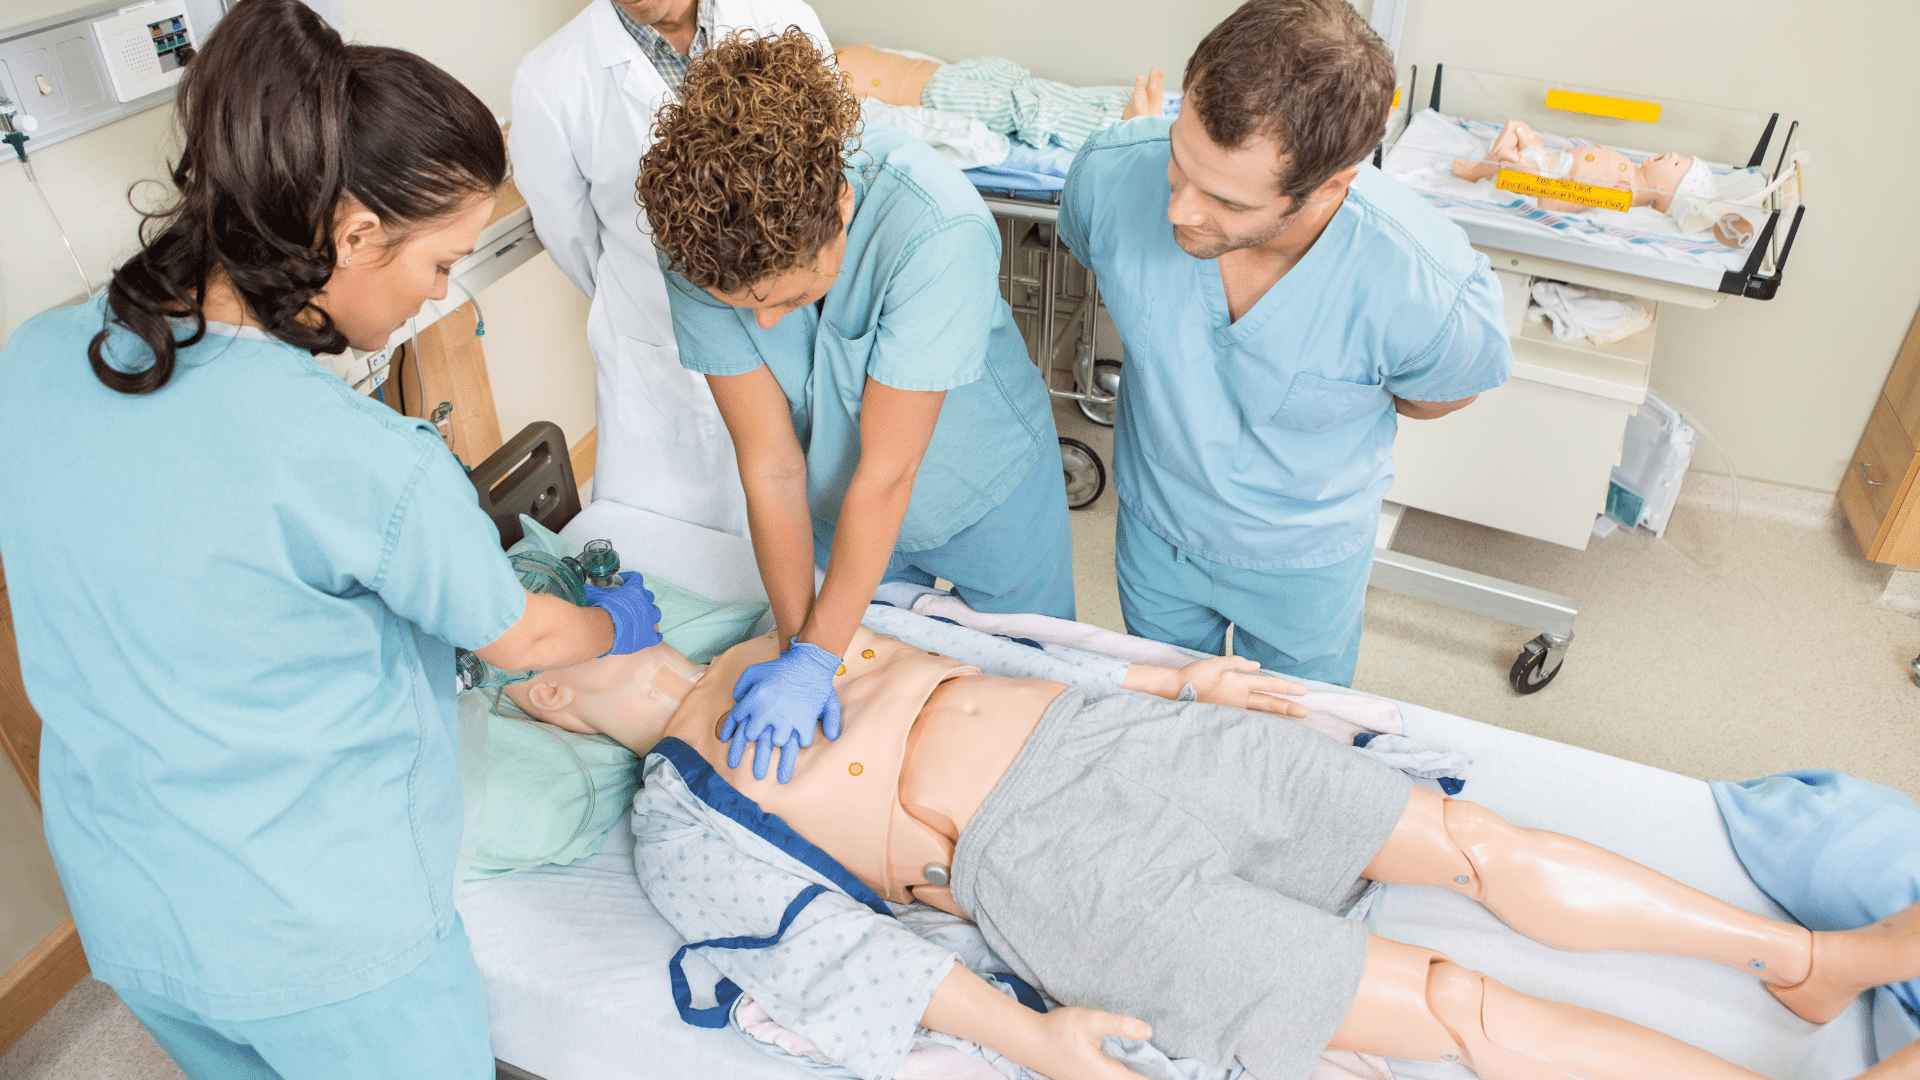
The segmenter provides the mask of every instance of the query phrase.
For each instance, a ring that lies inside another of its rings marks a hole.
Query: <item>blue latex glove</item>
[[[628,572],[622,574],[621,584],[611,589],[592,585],[584,586],[589,605],[599,607],[608,612],[614,625],[614,643],[605,655],[624,655],[651,647],[663,641],[658,626],[662,616],[639,573]]]
[[[734,690],[735,703],[718,734],[729,743],[728,767],[738,768],[748,743],[755,745],[753,771],[755,779],[765,779],[774,747],[782,750],[776,779],[783,785],[792,779],[800,751],[811,746],[816,723],[829,740],[837,740],[841,731],[841,705],[832,683],[843,661],[826,650],[804,642],[794,642],[787,652],[775,659],[748,667],[741,675]]]

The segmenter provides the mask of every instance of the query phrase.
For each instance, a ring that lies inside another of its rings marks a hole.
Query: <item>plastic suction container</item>
[[[583,569],[587,582],[597,587],[609,588],[617,586],[620,582],[619,572],[621,567],[619,555],[608,540],[599,539],[588,542],[583,548],[578,561]]]

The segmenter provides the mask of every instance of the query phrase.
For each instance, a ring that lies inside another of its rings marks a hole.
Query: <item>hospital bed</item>
[[[494,1045],[502,1077],[579,1080],[727,1077],[736,1080],[799,1080],[814,1074],[761,1053],[735,1032],[694,1029],[680,1022],[670,997],[666,963],[681,942],[643,895],[633,872],[630,838],[616,825],[597,854],[572,865],[542,867],[460,886],[457,902],[488,990]],[[1568,954],[1533,943],[1506,929],[1474,903],[1435,888],[1389,887],[1379,895],[1368,919],[1375,933],[1442,951],[1521,990],[1600,1009],[1681,1037],[1780,1080],[1834,1080],[1855,1075],[1871,1061],[1870,1019],[1864,1002],[1822,1029],[1798,1021],[1748,976],[1701,962],[1618,953]],[[1707,785],[1697,780],[1408,704],[1401,704],[1410,736],[1469,753],[1475,760],[1465,793],[1519,823],[1580,835],[1755,912],[1782,914],[1749,880],[1731,849]],[[532,509],[573,542],[609,538],[631,566],[727,601],[764,598],[748,541],[609,502],[597,502],[577,514],[564,440],[555,429],[544,443],[516,441],[508,457],[479,472],[504,538],[517,534],[514,513]],[[1405,1080],[1461,1080],[1472,1075],[1455,1064],[1392,1062],[1388,1076]]]

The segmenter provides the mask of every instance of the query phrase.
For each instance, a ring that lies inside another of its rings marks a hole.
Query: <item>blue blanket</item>
[[[1737,855],[1756,884],[1803,925],[1818,932],[1852,929],[1886,918],[1920,901],[1920,804],[1898,791],[1833,771],[1802,771],[1739,783],[1715,782],[1711,787]],[[1876,1050],[1883,1059],[1920,1038],[1920,979],[1876,990],[1874,1005]]]

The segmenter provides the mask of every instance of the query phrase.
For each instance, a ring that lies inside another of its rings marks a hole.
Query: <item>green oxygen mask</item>
[[[523,587],[532,593],[560,597],[577,606],[588,606],[587,585],[609,589],[620,584],[620,557],[609,540],[599,539],[587,542],[577,556],[556,556],[538,551],[521,552],[510,557],[510,564]],[[515,673],[502,671],[467,650],[457,650],[456,667],[461,689],[494,689],[529,680],[535,674],[532,670]]]

